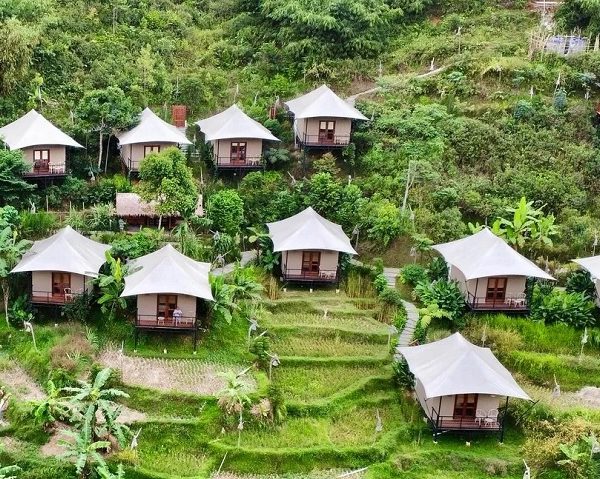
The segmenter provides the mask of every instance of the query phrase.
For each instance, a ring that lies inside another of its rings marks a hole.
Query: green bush
[[[386,277],[382,274],[380,273],[374,278],[373,283],[375,289],[380,295],[388,286]]]
[[[596,298],[596,288],[594,283],[591,278],[589,271],[577,270],[572,273],[568,278],[566,284],[566,291],[570,293],[575,292],[584,294],[591,299]]]
[[[450,321],[456,321],[461,318],[465,310],[465,301],[462,293],[456,281],[438,280],[431,282],[423,281],[417,284],[414,290],[415,295],[427,306],[435,304],[442,310],[448,312]]]
[[[430,281],[442,280],[446,280],[448,277],[448,265],[442,257],[434,257],[428,265],[426,271],[428,277]]]
[[[415,287],[418,283],[426,281],[428,277],[426,269],[422,266],[418,264],[410,264],[403,267],[400,272],[400,278],[403,283]]]
[[[544,295],[538,287],[534,287],[531,305],[531,315],[534,320],[540,321],[546,324],[563,323],[580,328],[592,326],[596,324],[596,319],[593,313],[595,306],[593,302],[583,293],[574,292],[570,293],[565,291],[555,290],[548,294]]]
[[[244,204],[237,191],[230,189],[223,189],[210,196],[207,205],[207,216],[212,222],[213,230],[233,235],[239,232],[243,220],[244,210]]]
[[[394,362],[393,366],[394,378],[395,381],[401,388],[409,390],[414,387],[415,380],[414,376],[410,371],[408,364],[403,357],[399,360]]]
[[[31,239],[37,239],[47,237],[55,229],[59,226],[57,218],[54,214],[43,211],[39,211],[35,213],[25,212],[21,214],[21,228],[24,236]]]

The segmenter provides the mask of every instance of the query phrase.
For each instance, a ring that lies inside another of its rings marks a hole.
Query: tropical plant
[[[207,205],[207,216],[211,219],[214,230],[232,235],[239,233],[242,224],[244,212],[244,204],[236,190],[230,189],[223,189],[210,196]]]
[[[536,285],[533,291],[531,303],[531,315],[534,320],[541,321],[547,324],[563,323],[580,328],[589,327],[595,325],[596,321],[593,313],[595,308],[594,302],[589,299],[584,293],[576,292],[567,292],[558,290],[554,290],[548,294],[544,294],[540,287]]]
[[[409,264],[401,268],[400,275],[400,279],[402,283],[407,284],[413,287],[420,282],[426,281],[428,276],[426,269],[422,266],[418,264]]]
[[[46,387],[46,395],[44,399],[38,403],[34,410],[34,417],[36,421],[43,426],[46,430],[51,428],[54,423],[58,420],[62,420],[70,416],[70,409],[64,398],[61,394],[62,390],[56,387],[54,381],[48,380]]]
[[[415,286],[414,293],[426,306],[434,304],[441,310],[445,311],[448,315],[448,319],[455,321],[459,320],[464,312],[465,308],[465,302],[463,294],[456,281],[441,280],[437,280],[432,282],[422,281]]]
[[[428,277],[430,281],[440,280],[444,280],[448,278],[448,266],[444,259],[440,256],[433,258],[427,266],[426,272]]]
[[[12,151],[1,147],[0,152],[0,197],[2,204],[14,205],[18,207],[24,203],[28,195],[34,190],[35,186],[30,184],[23,180],[23,174],[29,169],[23,159],[23,155],[20,150],[16,150]]]
[[[576,270],[568,277],[565,288],[567,292],[571,293],[572,292],[582,293],[591,299],[595,298],[597,294],[595,282],[591,280],[591,276],[589,272],[584,270]]]
[[[394,378],[397,384],[403,389],[409,390],[414,387],[415,381],[414,375],[410,371],[407,361],[402,357],[393,363]]]
[[[19,466],[15,465],[10,465],[12,466],[0,466],[0,479],[17,479],[17,476],[12,474],[15,474],[21,472],[21,468]]]
[[[73,408],[72,418],[80,425],[80,429],[83,435],[80,439],[88,441],[86,447],[91,447],[91,443],[111,435],[115,437],[122,448],[125,444],[126,438],[129,433],[128,427],[117,421],[121,409],[113,400],[117,398],[129,398],[128,394],[118,389],[106,387],[113,371],[109,368],[105,368],[98,372],[92,382],[78,381],[79,387],[66,387],[61,390],[68,394],[69,401]],[[105,421],[101,425],[97,419],[99,414]]]
[[[109,440],[93,441],[90,428],[84,428],[78,431],[62,430],[62,435],[70,439],[62,439],[58,442],[65,450],[61,457],[74,459],[76,471],[79,477],[83,479],[89,477],[91,471],[94,464],[106,466],[106,462],[101,452],[108,450],[111,444]]]
[[[13,232],[9,226],[0,231],[0,285],[3,295],[4,309],[6,322],[10,325],[9,319],[8,308],[11,290],[9,275],[11,271],[16,265],[22,256],[31,244],[31,242],[25,239],[17,240],[18,236],[16,231]]]
[[[210,281],[213,298],[213,302],[211,304],[211,315],[218,325],[222,323],[223,321],[230,325],[233,318],[233,312],[238,309],[238,307],[234,300],[236,291],[235,290],[235,286],[226,283],[223,276],[218,276],[210,275]]]
[[[125,276],[127,273],[127,266],[121,264],[120,258],[115,259],[109,251],[106,251],[105,256],[108,269],[108,274],[100,273],[96,281],[101,292],[101,297],[97,300],[103,313],[108,315],[108,319],[111,320],[119,313],[125,311],[127,304],[125,298],[121,297],[125,284]]]
[[[258,280],[256,269],[251,267],[243,267],[236,265],[233,274],[231,283],[234,288],[234,301],[240,301],[245,300],[257,303],[261,300],[261,296],[264,290],[263,285]]]

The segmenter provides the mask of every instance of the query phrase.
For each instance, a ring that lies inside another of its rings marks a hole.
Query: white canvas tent
[[[208,118],[200,120],[196,123],[205,136],[205,141],[208,142],[223,139],[256,139],[272,141],[280,141],[267,128],[244,113],[238,106],[234,104],[224,111]]]
[[[67,134],[63,132],[35,110],[30,110],[27,114],[1,128],[0,129],[0,140],[4,142],[10,150],[21,149],[41,145],[52,146],[50,145],[69,146],[79,148],[84,148]]]
[[[589,272],[591,277],[594,282],[596,289],[597,294],[596,301],[597,304],[600,304],[600,255],[596,256],[574,259],[573,261]]]
[[[486,227],[479,232],[467,237],[454,241],[433,246],[444,258],[448,264],[457,268],[462,272],[466,280],[488,277],[503,276],[514,276],[533,277],[550,280],[554,280],[554,278],[512,248]]]
[[[180,253],[172,245],[168,244],[159,250],[129,262],[130,273],[125,278],[125,287],[121,297],[141,295],[169,293],[186,295],[209,300],[213,300],[209,279],[210,264],[198,262]]]
[[[409,347],[402,347],[398,349],[407,361],[410,370],[423,387],[425,400],[445,396],[450,396],[460,394],[481,394],[511,397],[530,400],[529,396],[516,382],[508,370],[498,361],[489,348],[478,347],[469,342],[459,333],[455,333],[447,338],[427,344]]]
[[[35,242],[31,248],[12,271],[13,273],[24,272],[60,271],[92,277],[96,276],[100,268],[105,261],[105,253],[110,247],[87,238],[68,226],[48,238]]]
[[[117,135],[120,146],[142,143],[166,143],[184,145],[190,145],[192,144],[183,133],[174,126],[166,122],[160,118],[149,108],[145,108],[141,114],[139,124],[127,131]]]
[[[355,108],[335,94],[332,90],[324,84],[316,89],[295,99],[285,102],[285,104],[294,115],[295,120],[300,119],[322,117],[332,117],[353,119],[360,120],[367,120],[367,118]]]
[[[267,224],[274,247],[274,252],[301,250],[325,250],[336,251],[351,254],[357,254],[340,226],[327,220],[317,213],[311,206],[301,212],[284,220]]]

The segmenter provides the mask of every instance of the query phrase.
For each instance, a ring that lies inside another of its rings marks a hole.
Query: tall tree
[[[139,173],[140,181],[138,190],[140,195],[146,202],[154,202],[156,210],[159,215],[159,229],[164,215],[173,215],[178,214],[185,218],[192,216],[196,208],[198,200],[198,189],[191,170],[186,164],[186,158],[178,148],[169,148],[159,153],[151,154],[142,160]]]
[[[18,240],[16,231],[13,232],[9,226],[0,231],[0,284],[3,294],[4,308],[7,324],[9,324],[8,305],[10,294],[10,287],[9,274],[13,267],[17,264],[19,260],[31,243],[30,241],[22,239]]]
[[[0,149],[0,205],[19,205],[24,203],[29,193],[36,187],[23,180],[22,176],[28,170],[28,166],[23,160],[23,154],[19,151],[12,151],[5,149]]]
[[[15,17],[0,22],[0,53],[0,93],[9,93],[18,85],[20,81],[26,77],[33,55],[33,48],[37,44],[39,36],[37,29],[29,25],[25,25]]]
[[[136,110],[131,101],[119,87],[109,87],[108,88],[99,90],[93,90],[86,93],[77,107],[77,115],[84,128],[98,133],[99,137],[98,170],[102,165],[103,141],[105,135],[110,136],[120,129],[126,128],[132,125],[135,121]]]

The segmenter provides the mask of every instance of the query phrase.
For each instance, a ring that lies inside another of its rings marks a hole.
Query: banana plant
[[[107,265],[108,263],[110,274],[100,274],[96,280],[101,292],[101,296],[98,301],[103,313],[108,315],[109,320],[113,319],[117,312],[126,310],[127,304],[125,298],[121,298],[125,283],[124,279],[127,272],[127,267],[121,264],[120,258],[115,259],[108,250],[105,254]]]

